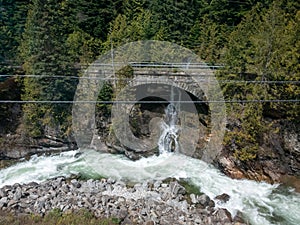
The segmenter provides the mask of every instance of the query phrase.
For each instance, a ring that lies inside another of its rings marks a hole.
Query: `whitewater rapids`
[[[187,179],[195,185],[198,186],[200,191],[206,194],[212,199],[218,195],[226,193],[230,196],[229,202],[224,203],[216,202],[216,207],[220,207],[225,208],[235,215],[237,211],[242,212],[245,220],[252,224],[300,224],[300,194],[295,192],[290,188],[283,187],[277,184],[272,185],[262,182],[258,182],[247,180],[238,180],[232,179],[222,174],[215,168],[202,161],[182,155],[173,153],[165,153],[159,156],[153,156],[149,158],[143,158],[137,161],[132,161],[121,155],[116,155],[100,153],[92,150],[85,150],[81,155],[77,156],[78,151],[72,151],[50,156],[32,156],[30,160],[21,162],[10,167],[0,170],[0,187],[17,183],[41,182],[47,179],[59,176],[64,176],[68,177],[75,174],[79,174],[87,178],[110,177],[127,181],[140,182],[147,180],[151,180],[164,179],[170,177]]]

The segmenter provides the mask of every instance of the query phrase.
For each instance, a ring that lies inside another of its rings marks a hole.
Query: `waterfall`
[[[177,124],[178,120],[178,113],[176,108],[173,104],[169,104],[165,110],[165,120],[162,124],[161,126],[162,130],[162,133],[158,141],[159,153],[162,154],[166,152],[178,152],[179,147],[178,140],[178,133],[179,129]]]

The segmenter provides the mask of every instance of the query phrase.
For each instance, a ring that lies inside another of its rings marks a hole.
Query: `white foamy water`
[[[84,174],[84,176],[93,178],[101,176],[110,177],[138,182],[156,179],[162,179],[170,177],[183,178],[187,178],[194,184],[199,187],[200,191],[205,193],[212,198],[224,193],[230,194],[230,199],[227,203],[223,204],[216,202],[217,206],[228,209],[233,215],[238,211],[242,212],[246,220],[251,224],[300,224],[300,194],[293,192],[293,190],[274,185],[246,180],[235,180],[225,176],[216,169],[199,160],[188,157],[183,155],[171,153],[165,153],[159,156],[153,156],[149,158],[144,158],[137,161],[132,161],[123,156],[100,153],[92,150],[85,150],[83,154],[78,157],[74,157],[77,151],[73,151],[51,156],[34,156],[28,161],[21,162],[13,166],[0,170],[0,187],[16,183],[41,182],[49,178],[60,176],[69,176],[73,174]]]
[[[169,104],[165,111],[166,116],[165,120],[167,120],[161,124],[162,128],[162,133],[159,139],[158,144],[160,154],[167,152],[178,152],[179,147],[178,140],[178,132],[179,130],[177,124],[177,113],[176,108],[173,104]]]
[[[65,152],[58,155],[46,156],[45,155],[41,156],[34,155],[28,161],[24,161],[10,167],[0,170],[0,187],[7,185],[11,185],[15,183],[27,183],[32,181],[36,182],[40,182],[45,180],[59,176],[69,176],[73,173],[76,174],[84,168],[84,164],[83,160],[79,158],[75,158],[76,151],[68,151],[70,152]]]

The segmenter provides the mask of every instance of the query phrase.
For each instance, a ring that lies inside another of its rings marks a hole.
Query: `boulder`
[[[229,201],[230,197],[228,194],[224,193],[220,195],[219,195],[214,198],[216,200],[220,203],[227,203],[225,202]]]

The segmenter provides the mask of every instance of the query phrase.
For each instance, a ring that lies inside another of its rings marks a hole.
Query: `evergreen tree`
[[[189,1],[185,0],[177,1],[170,0],[161,2],[162,1],[154,0],[149,4],[149,10],[151,11],[153,18],[153,23],[152,25],[155,29],[157,33],[156,37],[159,39],[165,40],[178,43],[178,44],[187,46],[190,32],[194,24],[195,19],[199,13],[200,5],[199,1]]]
[[[100,54],[102,50],[102,43],[101,39],[92,36],[82,30],[77,28],[77,29],[72,32],[74,33],[69,34],[67,40],[66,39],[66,44],[70,58],[74,63],[75,64],[80,65],[80,67],[84,69],[87,65],[95,60]]]
[[[69,8],[67,0],[58,2],[46,0],[33,0],[29,10],[22,44],[20,48],[21,57],[24,61],[24,68],[27,74],[33,75],[36,77],[28,77],[24,79],[24,93],[22,97],[24,101],[55,101],[72,100],[76,84],[72,79],[68,79],[68,75],[73,75],[73,66],[69,61],[68,54],[65,43],[68,34],[71,30],[72,19],[69,15]],[[32,136],[38,136],[42,135],[46,128],[55,129],[59,135],[68,129],[68,112],[70,112],[70,106],[63,104],[38,104],[35,103],[23,105],[25,123]],[[58,78],[55,76],[61,76],[66,78]]]
[[[153,38],[155,32],[152,27],[152,16],[149,10],[145,10],[141,9],[141,12],[137,15],[135,15],[135,19],[131,20],[125,15],[119,14],[111,25],[110,31],[108,39],[104,45],[107,51],[111,46],[116,47],[129,42],[141,40],[148,40]]]
[[[102,1],[94,0],[88,1],[82,0],[76,1],[74,0],[74,10],[76,14],[77,18],[76,23],[75,23],[78,28],[86,33],[92,37],[105,41],[106,39],[109,27],[109,23],[115,19],[118,13],[122,12],[123,6],[122,7],[123,1],[119,0],[100,0]]]
[[[124,16],[125,14],[129,21],[131,21],[137,18],[139,14],[141,14],[144,10],[148,8],[149,1],[143,0],[128,0],[124,1],[123,5],[124,11],[123,9]]]
[[[226,52],[225,65],[225,70],[221,72],[220,78],[227,80],[245,81],[242,83],[238,83],[234,82],[224,85],[225,96],[227,99],[252,101],[261,100],[282,100],[299,99],[299,84],[285,81],[299,81],[299,54],[294,54],[299,44],[299,26],[297,22],[297,15],[292,15],[288,14],[283,10],[278,1],[274,1],[269,8],[262,9],[262,5],[258,4],[245,18],[243,22],[239,24],[230,36]],[[230,136],[226,139],[232,144],[236,140],[235,144],[240,148],[236,153],[237,157],[241,159],[250,159],[254,157],[263,133],[268,129],[268,125],[263,121],[263,117],[266,116],[276,119],[281,118],[287,118],[299,121],[299,103],[275,102],[271,103],[255,102],[249,103],[231,105],[230,111],[235,118],[239,120],[241,124],[239,128],[235,127],[233,132],[227,134]],[[278,81],[282,81],[282,83],[275,83]]]
[[[220,63],[222,58],[223,50],[227,43],[227,36],[229,35],[230,31],[226,25],[221,25],[214,22],[206,16],[202,20],[202,22],[196,21],[191,31],[189,39],[189,46],[196,52],[198,56],[206,62],[215,64],[216,63]]]
[[[20,43],[21,35],[24,29],[27,11],[27,6],[29,2],[28,0],[19,1],[11,0],[0,0],[0,74],[12,74],[15,72],[13,68],[16,68],[17,64],[17,48]]]

